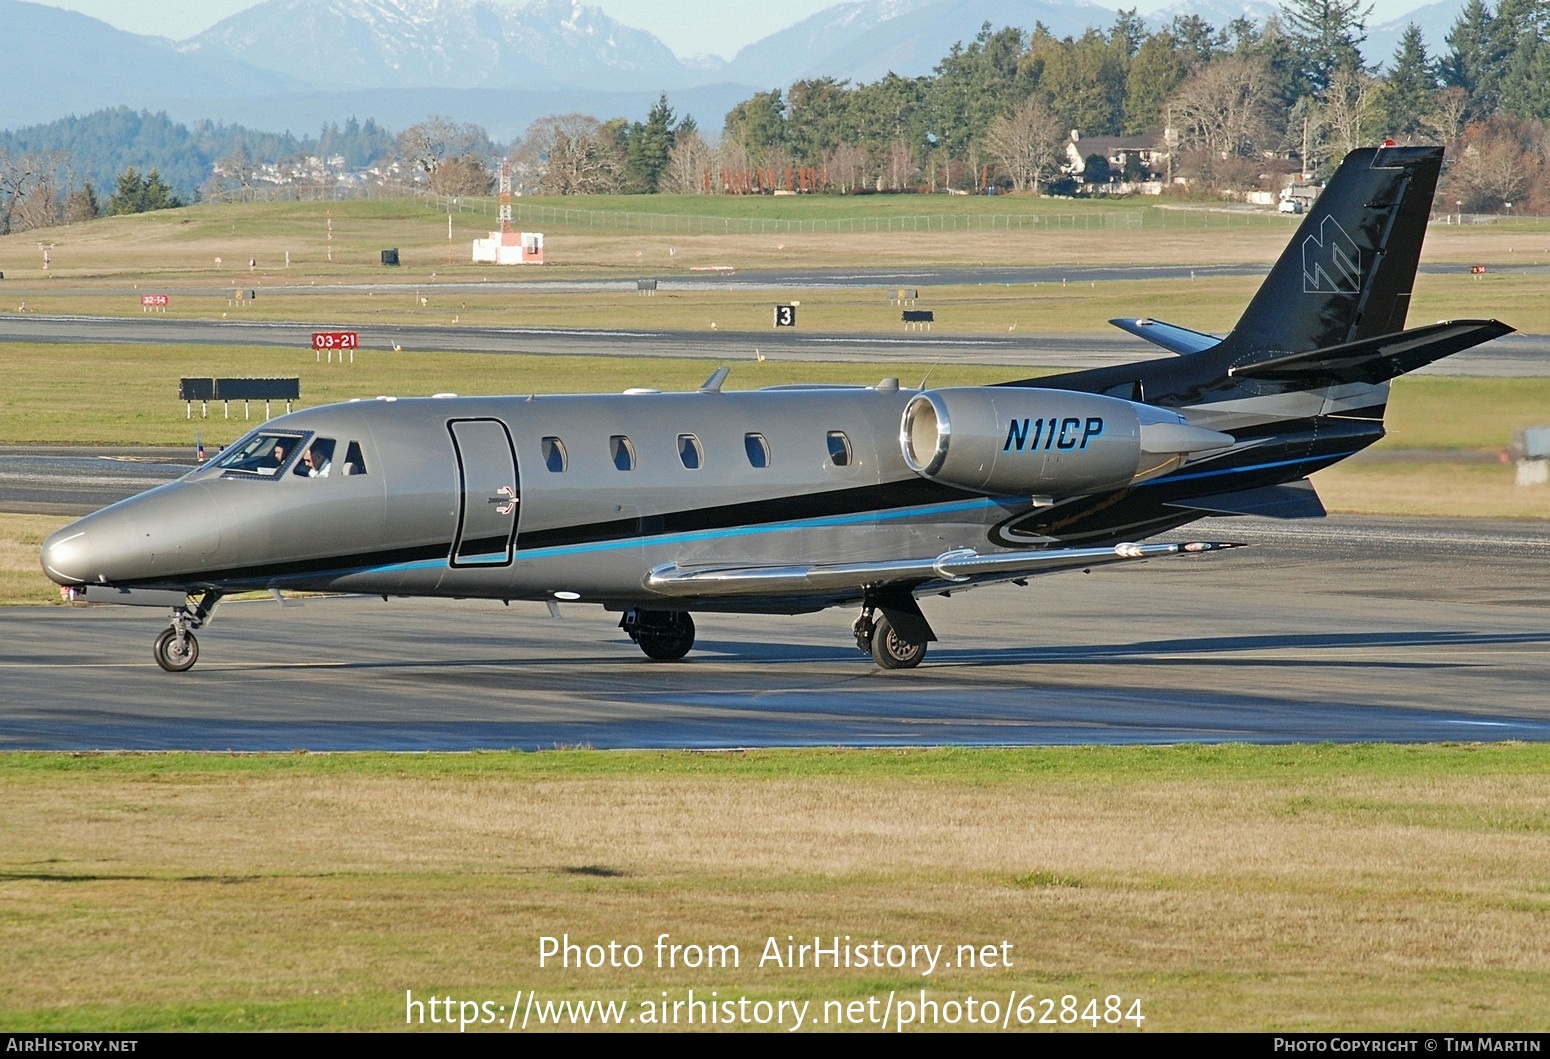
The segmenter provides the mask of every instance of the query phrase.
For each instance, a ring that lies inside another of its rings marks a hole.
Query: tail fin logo
[[[1304,293],[1333,293],[1358,294],[1361,288],[1360,249],[1333,216],[1325,216],[1318,234],[1306,237],[1302,246]]]

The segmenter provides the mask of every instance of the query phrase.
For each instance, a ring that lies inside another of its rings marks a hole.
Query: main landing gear
[[[925,656],[928,642],[936,638],[911,597],[907,604],[879,607],[867,602],[852,626],[858,649],[871,656],[878,666],[885,669],[904,669],[917,667]]]
[[[649,658],[670,661],[683,658],[694,645],[695,627],[689,612],[630,609],[625,612],[619,625]]]
[[[175,606],[172,610],[169,628],[163,631],[154,642],[153,652],[157,665],[169,672],[185,672],[197,662],[199,650],[193,631],[202,627],[209,618],[221,596],[219,592],[209,591],[203,594],[195,607]]]

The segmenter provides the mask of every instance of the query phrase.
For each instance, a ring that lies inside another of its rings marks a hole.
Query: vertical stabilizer
[[[1213,355],[1233,366],[1377,337],[1403,329],[1443,153],[1441,147],[1380,147],[1350,151],[1237,324]]]

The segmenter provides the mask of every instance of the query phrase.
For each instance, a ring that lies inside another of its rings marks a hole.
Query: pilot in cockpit
[[[304,476],[318,478],[327,477],[331,466],[333,442],[319,439],[304,452],[301,465],[297,469],[297,473]]]

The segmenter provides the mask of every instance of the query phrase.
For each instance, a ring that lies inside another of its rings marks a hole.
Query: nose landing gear
[[[192,609],[186,606],[173,606],[169,627],[156,638],[153,648],[153,656],[160,667],[169,672],[184,672],[191,668],[198,659],[199,647],[193,631],[202,627],[210,617],[221,596],[217,591],[207,591],[201,597],[198,604]]]

